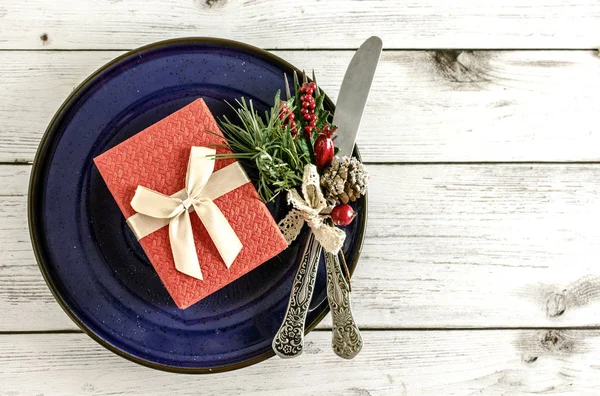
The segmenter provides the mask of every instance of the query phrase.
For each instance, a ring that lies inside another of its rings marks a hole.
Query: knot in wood
[[[548,298],[547,305],[547,312],[548,316],[552,317],[556,317],[561,316],[565,312],[567,307],[566,304],[566,300],[565,296],[561,293],[555,293]]]
[[[573,340],[558,330],[549,330],[543,334],[540,341],[542,345],[546,350],[554,352],[558,352],[569,353],[573,352],[574,346]]]

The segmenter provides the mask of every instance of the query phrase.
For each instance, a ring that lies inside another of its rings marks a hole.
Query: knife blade
[[[339,149],[338,156],[351,156],[353,151],[361,120],[382,50],[382,40],[378,37],[372,36],[361,45],[353,57],[344,76],[339,93],[333,120],[333,124],[339,128],[335,135],[336,136],[335,145]]]

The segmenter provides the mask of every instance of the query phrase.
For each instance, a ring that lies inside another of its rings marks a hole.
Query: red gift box
[[[200,280],[181,273],[176,269],[169,239],[168,225],[138,240],[177,306],[182,309],[186,308],[237,279],[284,250],[287,244],[276,223],[250,182],[213,200],[224,215],[243,245],[241,252],[228,270],[204,226],[196,214],[190,213],[195,245],[204,279]],[[166,195],[171,195],[185,188],[185,178],[191,146],[213,147],[224,142],[219,137],[207,132],[221,133],[215,120],[203,100],[199,99],[95,158],[95,163],[124,216],[128,218],[136,213],[130,204],[138,185],[143,186]],[[234,162],[234,159],[220,159],[215,161],[214,172]],[[232,153],[228,148],[216,147],[218,153]]]

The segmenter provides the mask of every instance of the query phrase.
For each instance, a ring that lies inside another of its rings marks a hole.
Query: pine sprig
[[[237,102],[239,109],[232,106],[239,120],[239,123],[233,123],[225,116],[220,121],[224,136],[233,154],[218,154],[216,158],[234,158],[246,160],[252,164],[258,172],[257,182],[259,196],[266,202],[273,200],[281,191],[293,188],[302,183],[303,171],[305,165],[311,162],[310,155],[301,148],[279,116],[281,111],[280,94],[279,91],[275,97],[274,106],[265,113],[264,119],[255,111],[251,100],[247,102],[244,98]]]

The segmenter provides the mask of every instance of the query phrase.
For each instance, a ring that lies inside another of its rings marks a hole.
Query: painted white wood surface
[[[595,51],[392,51],[384,53],[375,80],[358,141],[365,160],[373,162],[511,161],[600,161],[600,138],[598,118],[600,106],[597,96],[600,91],[600,58]],[[0,162],[31,161],[43,132],[62,102],[82,80],[98,68],[122,52],[103,52],[0,52]],[[276,53],[300,67],[319,71],[318,80],[335,101],[351,52],[284,51]]]
[[[354,305],[357,322],[365,328],[411,328],[581,326],[596,326],[600,324],[600,267],[597,262],[600,252],[600,166],[592,165],[371,165],[370,215],[364,249],[354,280]],[[0,252],[0,310],[3,314],[0,331],[62,330],[76,328],[54,301],[37,268],[29,241],[26,220],[26,165],[14,166],[0,166],[0,180],[8,180],[10,196],[0,197],[0,245],[7,247]],[[330,319],[325,319],[321,327],[330,327]]]
[[[600,164],[600,154],[599,113],[600,69],[599,2],[584,0],[481,1],[327,0],[288,1],[276,0],[96,0],[31,1],[3,0],[0,4],[0,367],[0,396],[59,395],[285,394],[298,395],[595,395],[599,393],[600,323],[600,204]],[[61,332],[77,329],[48,292],[33,257],[26,224],[26,193],[30,165],[9,165],[31,161],[43,132],[62,101],[89,74],[124,51],[155,41],[184,36],[221,36],[268,48],[301,68],[318,70],[318,80],[334,100],[353,49],[373,33],[383,38],[385,48],[358,142],[372,172],[369,226],[362,257],[354,279],[355,315],[364,332],[365,350],[352,362],[341,361],[330,352],[329,317],[308,338],[306,356],[286,361],[276,359],[233,373],[197,377],[155,372],[112,355],[82,333]],[[492,162],[530,162],[525,164],[496,164]]]
[[[92,1],[70,0],[53,1],[39,0],[4,0],[0,5],[0,48],[37,49],[130,49],[147,43],[174,37],[199,36],[214,36],[237,39],[265,48],[355,48],[365,39],[374,34],[382,37],[387,48],[595,48],[600,46],[598,27],[600,20],[600,3],[592,0],[500,0],[496,1],[462,0],[457,1],[435,0],[373,0],[369,1],[321,0],[184,0],[174,1],[152,0],[100,0]]]
[[[136,365],[110,353],[83,334],[6,335],[0,337],[0,380],[2,396],[125,395],[219,395],[273,395],[390,396],[423,395],[437,396],[474,395],[597,395],[600,384],[600,331],[507,330],[503,331],[408,331],[364,332],[365,348],[353,361],[342,361],[330,351],[330,331],[312,332],[307,338],[308,347],[304,355],[290,361],[273,358],[258,365],[237,371],[198,377],[158,372]]]

